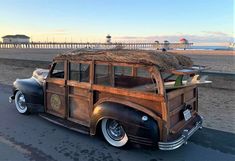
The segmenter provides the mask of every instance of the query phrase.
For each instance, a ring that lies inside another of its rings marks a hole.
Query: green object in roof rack
[[[174,86],[176,87],[177,86],[181,86],[182,85],[183,75],[179,75],[176,79]]]

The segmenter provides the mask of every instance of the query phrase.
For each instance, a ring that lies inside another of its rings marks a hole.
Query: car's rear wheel
[[[128,141],[128,137],[123,127],[118,121],[111,119],[103,119],[101,125],[102,132],[105,139],[108,143],[115,147],[123,147]]]
[[[17,91],[15,95],[15,103],[17,111],[22,114],[26,114],[28,113],[28,109],[25,98],[24,94],[20,91]]]

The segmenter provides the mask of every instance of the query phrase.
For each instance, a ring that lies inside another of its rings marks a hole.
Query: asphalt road
[[[105,142],[100,136],[90,137],[91,136],[81,134],[53,124],[43,119],[36,114],[28,115],[22,115],[17,112],[13,104],[8,103],[8,98],[11,93],[11,88],[0,84],[0,161],[79,161],[77,160],[84,161],[133,161],[235,161],[235,135],[230,133],[223,132],[205,128],[194,135],[187,144],[176,150],[172,151],[162,151],[143,147],[131,146],[127,148],[120,149],[112,147]]]

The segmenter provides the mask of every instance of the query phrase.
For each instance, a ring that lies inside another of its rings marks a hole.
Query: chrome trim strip
[[[173,150],[178,148],[184,144],[186,144],[188,139],[194,134],[197,130],[202,128],[203,119],[200,115],[201,119],[201,120],[197,122],[196,123],[194,127],[189,131],[188,129],[185,129],[182,134],[181,137],[180,136],[177,140],[170,142],[158,142],[159,149],[162,150]]]

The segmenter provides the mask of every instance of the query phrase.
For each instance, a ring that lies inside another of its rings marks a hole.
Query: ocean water
[[[189,48],[187,49],[198,50],[234,50],[234,48],[230,48],[226,46],[192,46]]]

